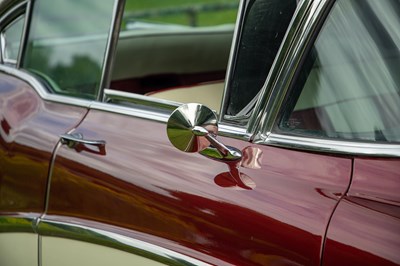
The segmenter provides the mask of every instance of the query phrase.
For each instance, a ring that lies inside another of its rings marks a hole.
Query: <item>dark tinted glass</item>
[[[295,0],[288,1],[276,0],[251,0],[248,5],[242,31],[242,35],[238,46],[237,57],[229,91],[229,102],[227,110],[227,115],[235,115],[247,105],[256,95],[262,87],[265,81],[280,46],[297,5]]]

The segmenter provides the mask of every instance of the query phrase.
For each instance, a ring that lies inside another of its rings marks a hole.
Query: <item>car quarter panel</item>
[[[91,110],[83,122],[74,132],[82,134],[86,139],[105,140],[105,149],[79,145],[73,149],[63,146],[57,151],[51,183],[47,218],[69,223],[84,224],[93,228],[93,221],[103,229],[122,234],[116,228],[123,229],[136,238],[216,265],[231,264],[265,265],[275,263],[282,265],[319,265],[321,248],[327,224],[339,198],[347,189],[351,173],[351,159],[309,153],[251,144],[245,141],[223,138],[224,143],[246,151],[247,166],[253,165],[252,169],[239,168],[249,187],[238,185],[230,177],[228,165],[196,154],[186,154],[175,149],[168,141],[165,124],[157,122],[99,110]],[[83,239],[71,234],[71,238]]]
[[[355,160],[353,181],[348,194],[340,204],[335,212],[327,234],[326,248],[324,254],[324,265],[400,265],[400,224],[400,159],[391,158],[382,159],[376,158],[357,158]]]
[[[0,216],[17,215],[17,213],[23,213],[33,219],[44,212],[47,180],[50,162],[54,148],[59,140],[59,135],[72,129],[83,117],[88,109],[44,101],[31,85],[19,78],[0,72],[0,200]]]

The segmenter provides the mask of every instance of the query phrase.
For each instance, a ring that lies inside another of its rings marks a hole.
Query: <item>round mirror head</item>
[[[170,141],[174,146],[180,150],[187,152],[199,152],[210,146],[210,143],[207,138],[207,134],[216,135],[218,132],[217,115],[210,109],[203,105],[195,103],[188,103],[190,104],[185,104],[176,109],[171,115],[167,123],[167,134]]]

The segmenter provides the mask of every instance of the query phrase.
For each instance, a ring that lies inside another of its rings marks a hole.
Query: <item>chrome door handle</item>
[[[104,147],[106,143],[104,140],[92,140],[84,139],[82,134],[80,133],[75,133],[71,134],[64,134],[60,136],[61,138],[61,143],[66,145],[71,148],[74,148],[77,144],[92,145],[90,146]]]

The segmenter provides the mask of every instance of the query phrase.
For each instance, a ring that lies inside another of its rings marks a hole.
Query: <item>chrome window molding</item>
[[[388,144],[369,142],[325,139],[283,134],[272,132],[277,121],[279,112],[284,108],[283,103],[288,92],[295,74],[296,70],[300,64],[302,59],[322,22],[334,1],[330,0],[322,0],[311,3],[308,14],[305,19],[294,40],[294,45],[290,49],[288,54],[274,83],[274,88],[267,102],[261,103],[260,101],[256,112],[260,116],[256,118],[260,121],[259,127],[255,132],[253,138],[255,143],[277,146],[286,148],[316,152],[361,156],[400,157],[400,144]],[[257,127],[257,122],[253,124]],[[266,98],[265,94],[262,98]],[[250,124],[250,128],[253,128]]]
[[[39,224],[38,231],[41,236],[46,236],[66,238],[106,246],[134,254],[169,265],[210,265],[201,261],[179,253],[162,247],[139,240],[127,236],[104,230],[90,227],[83,225],[57,221],[45,218],[45,219],[40,220]]]
[[[4,35],[4,30],[5,30],[11,25],[3,25],[6,24],[10,23],[15,19],[16,19],[22,15],[24,11],[28,10],[30,5],[30,1],[25,0],[27,1],[22,1],[13,7],[5,13],[1,15],[0,20],[0,29],[1,33],[0,40],[0,50],[1,48],[0,57],[0,63],[5,63],[14,66],[18,67],[18,63],[20,59],[21,54],[21,50],[25,39],[26,25],[27,17],[25,13],[25,19],[21,41],[20,49],[17,60],[9,59],[5,58],[5,48],[6,50]]]
[[[264,84],[257,96],[258,98],[253,109],[249,115],[238,117],[234,116],[224,120],[227,123],[238,123],[242,125],[246,125],[248,134],[252,135],[256,134],[260,121],[263,117],[264,111],[271,93],[276,85],[274,77],[276,77],[282,70],[282,65],[288,57],[288,54],[301,26],[303,26],[303,22],[309,15],[310,8],[313,3],[313,0],[304,0],[299,3],[294,14],[291,22],[281,44],[276,57]],[[230,78],[233,74],[233,66],[237,51],[237,47],[240,37],[240,31],[241,31],[244,18],[243,16],[246,9],[242,3],[241,17],[238,16],[237,24],[235,32],[235,38],[232,47],[228,69],[223,99],[221,114],[224,114],[226,110],[228,102],[227,101],[228,92],[230,85]]]
[[[37,79],[29,73],[23,70],[16,69],[11,67],[0,64],[0,73],[4,73],[13,76],[22,80],[29,84],[43,100],[70,105],[82,107],[89,108],[92,101],[69,97],[67,96],[58,95],[50,93],[42,83]]]
[[[292,78],[299,63],[295,58],[299,60],[305,49],[304,40],[312,30],[310,26],[315,18],[313,14],[320,5],[320,0],[303,0],[300,4],[289,27],[291,29],[287,32],[277,56],[272,66],[271,70],[261,91],[260,96],[252,112],[248,125],[248,132],[252,134],[252,139],[258,139],[260,130],[264,132],[273,126],[289,86],[284,83]]]
[[[170,112],[171,112],[181,105],[181,103],[171,101],[147,96],[143,95],[126,92],[109,89],[105,89],[103,98],[105,102],[124,105],[129,106],[141,106],[151,108],[156,108]]]
[[[108,41],[106,47],[103,65],[99,86],[97,98],[98,101],[103,101],[103,96],[104,88],[109,87],[111,79],[113,62],[115,53],[111,51],[115,51],[117,46],[119,35],[125,4],[125,0],[114,0],[114,8],[112,17],[111,24],[108,36]]]
[[[121,105],[107,103],[99,102],[91,102],[90,109],[125,115],[154,121],[164,123],[166,123],[168,119],[171,112],[163,112],[151,110],[149,109],[147,110],[143,108],[133,107],[128,107]]]
[[[27,214],[5,215],[0,216],[0,233],[13,233],[17,232],[36,233],[36,226],[38,218],[38,214],[31,214],[27,213]]]
[[[272,133],[262,141],[256,141],[256,143],[265,144],[273,146],[281,147],[300,150],[305,150],[315,152],[349,155],[356,155],[372,157],[400,157],[400,144],[369,143],[365,142],[348,141],[325,139],[321,139],[306,137],[286,135]]]
[[[67,96],[63,96],[50,93],[42,83],[29,73],[23,70],[19,70],[5,65],[0,65],[0,72],[16,77],[26,82],[35,89],[38,94],[43,100],[70,105],[93,109],[94,110],[104,111],[136,117],[163,123],[166,123],[172,111],[181,105],[180,103],[139,95],[111,90],[105,90],[105,99],[111,103],[103,102],[99,102],[74,98]],[[219,131],[220,135],[248,141],[249,137],[245,129],[226,124],[221,124]],[[129,106],[123,106],[123,103]],[[143,108],[143,106],[147,106],[148,108]]]
[[[240,0],[239,7],[236,20],[235,27],[233,35],[229,58],[228,62],[226,75],[222,100],[220,111],[220,116],[219,121],[222,121],[225,112],[227,108],[228,100],[228,92],[230,85],[230,79],[233,74],[234,69],[233,67],[235,63],[238,44],[241,36],[242,27],[244,22],[244,17],[246,9],[245,4],[247,0]]]

